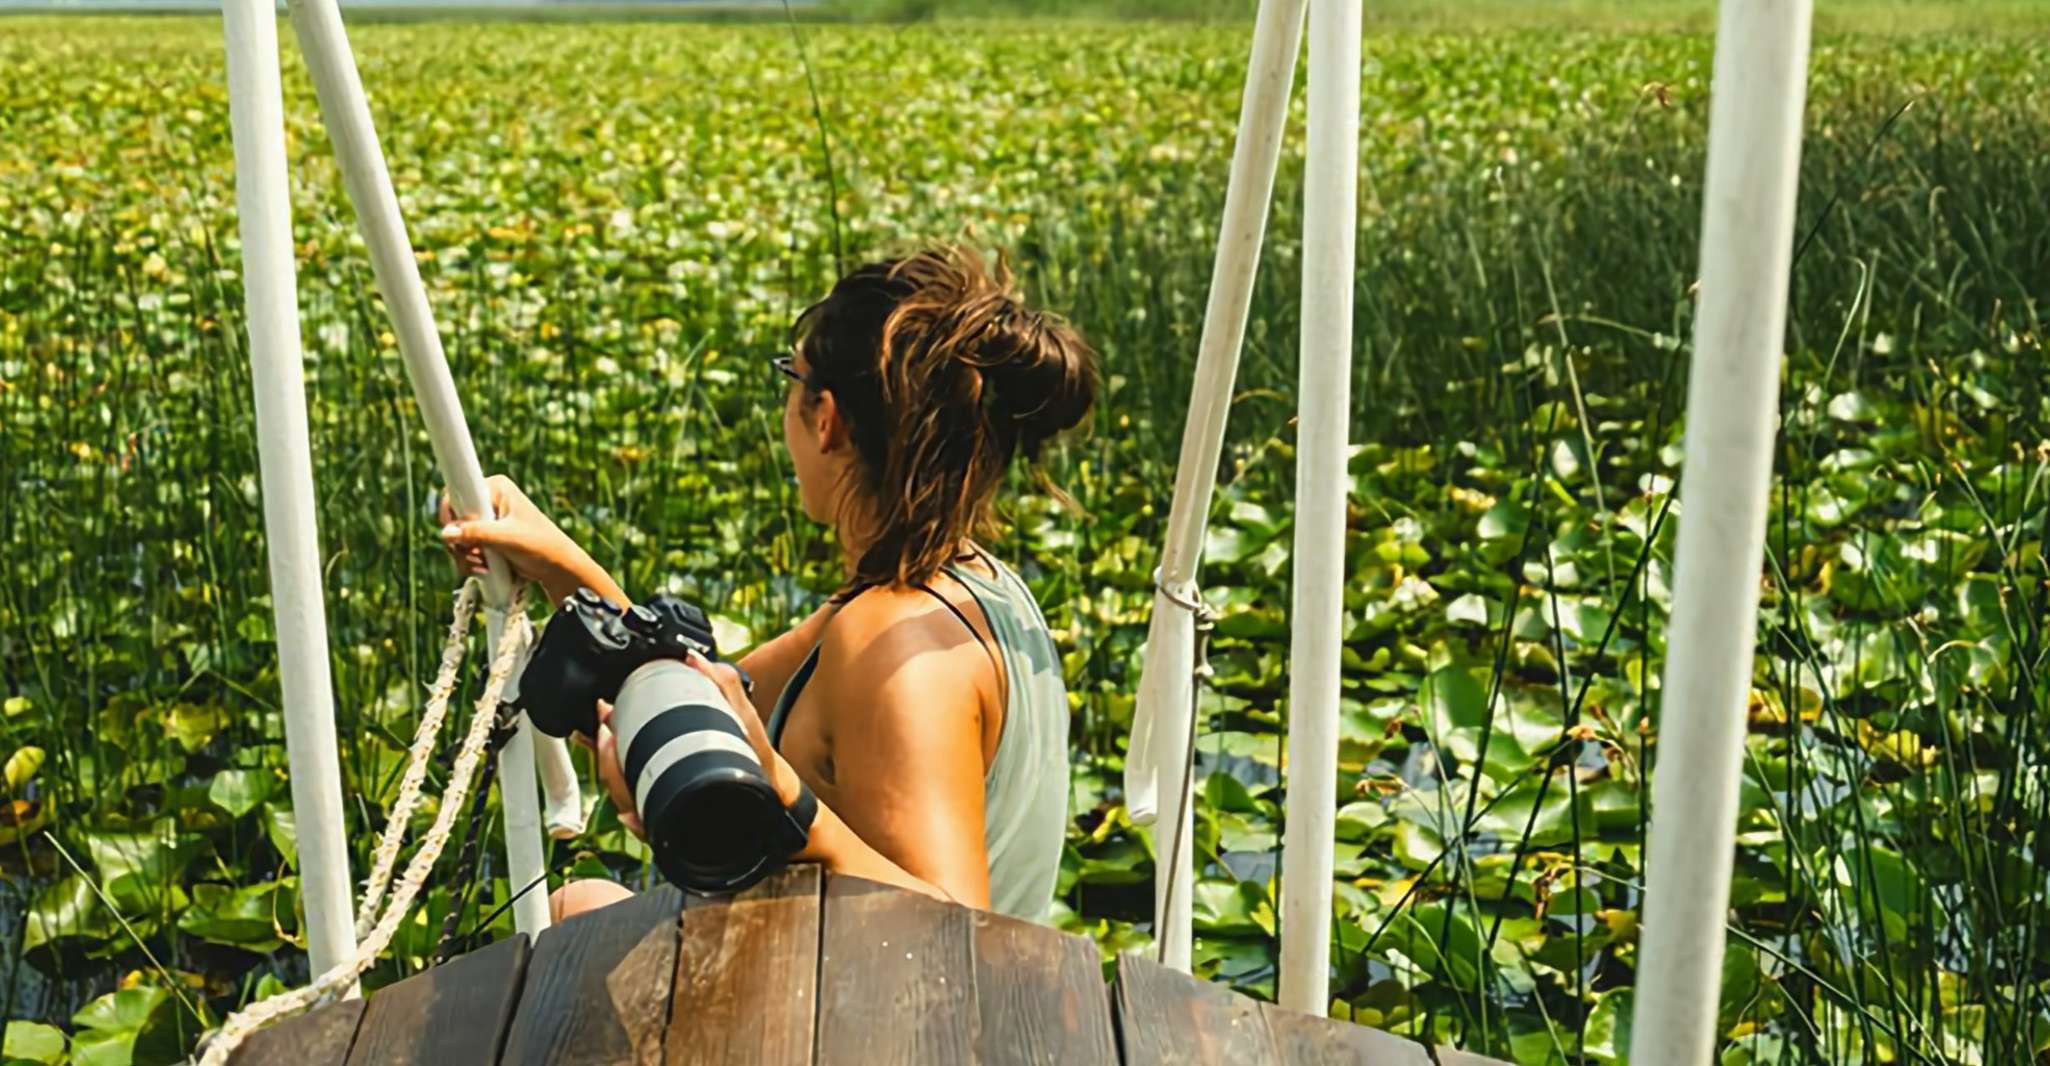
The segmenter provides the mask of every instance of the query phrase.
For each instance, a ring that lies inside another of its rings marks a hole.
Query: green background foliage
[[[835,261],[944,237],[1009,248],[1034,297],[1076,319],[1102,349],[1109,388],[1094,429],[1052,461],[1085,513],[1076,518],[1019,481],[999,550],[1031,580],[1065,649],[1077,763],[1057,920],[1114,951],[1146,945],[1154,841],[1128,821],[1118,785],[1246,53],[1245,25],[807,26],[838,181],[830,205],[803,70],[783,27],[426,24],[361,28],[357,51],[449,352],[488,466],[515,475],[632,589],[684,592],[757,639],[800,617],[834,587],[833,545],[800,515],[779,449],[777,355],[794,312],[831,282]],[[1658,741],[1711,46],[1703,36],[1556,31],[1373,34],[1366,76],[1332,1012],[1522,1062],[1621,1062],[1627,1049],[1651,771]],[[1796,270],[1720,1022],[1724,1063],[2024,1062],[2045,1048],[2043,607],[2047,448],[2040,310],[2050,263],[2045,45],[2034,37],[1823,37],[1813,67]],[[0,754],[0,984],[9,1060],[168,1062],[228,1009],[305,978],[250,405],[218,24],[172,20],[4,22],[0,60]],[[444,632],[453,580],[429,522],[437,480],[304,75],[288,48],[286,81],[304,335],[345,791],[361,874]],[[1271,996],[1285,738],[1301,132],[1298,100],[1215,503],[1203,584],[1222,616],[1201,712],[1197,967],[1204,976]],[[509,930],[494,803],[476,885],[452,884],[453,855],[372,985],[425,966],[451,909],[465,938]],[[555,873],[648,879],[645,855],[601,804],[590,834],[553,850]]]

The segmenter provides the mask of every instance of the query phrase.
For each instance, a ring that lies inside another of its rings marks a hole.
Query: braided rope
[[[359,942],[370,932],[396,866],[405,832],[419,803],[421,787],[465,658],[468,634],[479,596],[480,583],[474,578],[465,582],[457,595],[451,624],[436,676],[409,751],[409,761],[401,781],[398,795],[374,853],[372,870],[366,883],[354,935]]]
[[[313,1007],[350,987],[389,944],[419,894],[447,842],[495,726],[500,699],[532,637],[531,625],[516,599],[507,626],[493,652],[490,671],[463,740],[433,824],[418,845],[377,921],[359,942],[352,957],[324,972],[308,986],[258,1002],[229,1017],[198,1059],[200,1066],[226,1066],[228,1059],[247,1037],[266,1024]],[[443,665],[460,664],[467,629],[452,625],[449,644],[458,650],[444,652]],[[400,828],[389,823],[384,838],[395,850]],[[475,603],[468,584],[458,600],[458,611]],[[424,752],[416,741],[414,755],[424,777]]]

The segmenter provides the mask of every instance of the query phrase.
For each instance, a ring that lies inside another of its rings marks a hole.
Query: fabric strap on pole
[[[345,961],[355,950],[352,890],[340,780],[302,362],[275,10],[270,0],[226,0],[223,6],[228,85],[250,360],[257,422],[258,454],[292,799],[297,828],[296,849],[311,966],[318,973]]]
[[[1283,843],[1279,1001],[1283,1007],[1321,1016],[1328,1012],[1333,863],[1347,511],[1351,360],[1353,335],[1361,74],[1362,0],[1311,0],[1296,481],[1285,835]]]
[[[1196,578],[1237,367],[1271,201],[1276,170],[1301,41],[1306,0],[1262,0],[1255,28],[1228,189],[1171,508],[1127,757],[1124,784],[1128,811],[1137,824],[1162,823],[1156,830],[1155,936],[1165,942],[1164,965],[1189,970],[1193,886],[1190,795],[1180,787],[1192,752],[1195,723],[1187,719],[1195,667],[1195,618],[1176,603],[1197,600]],[[1181,846],[1165,854],[1166,842],[1179,839]]]
[[[370,254],[377,286],[390,314],[395,335],[439,465],[457,509],[470,517],[491,513],[489,491],[445,357],[335,0],[290,0],[292,22],[314,82],[322,115]],[[533,787],[536,744],[523,718],[517,736],[500,754],[499,779],[505,810],[512,884],[525,885],[543,874],[538,805]],[[540,756],[550,763],[549,819],[558,835],[573,835],[582,828],[581,802],[562,742],[547,738]],[[502,558],[490,552],[485,588],[490,638],[495,643],[504,628],[512,590],[510,570]],[[522,932],[537,933],[548,925],[544,895],[538,907],[515,907],[516,924]],[[516,676],[505,698],[517,696]]]
[[[1672,618],[1669,626],[1658,744],[1664,755],[1653,775],[1648,870],[1631,1054],[1632,1062],[1706,1066],[1714,1052],[1739,789],[1753,658],[1792,247],[1811,10],[1809,0],[1723,0],[1714,63],[1702,234],[1701,283],[1689,384]]]

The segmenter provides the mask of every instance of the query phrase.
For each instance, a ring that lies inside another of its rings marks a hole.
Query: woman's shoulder
[[[854,672],[878,683],[915,663],[922,673],[940,669],[940,660],[952,660],[953,656],[933,656],[928,653],[949,650],[972,637],[930,592],[911,586],[876,586],[861,591],[842,606],[826,630],[820,645],[820,669],[839,673]]]

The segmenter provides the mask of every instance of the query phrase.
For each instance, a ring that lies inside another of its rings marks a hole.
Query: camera
[[[718,657],[712,628],[703,609],[666,595],[625,610],[587,588],[565,599],[548,624],[521,680],[520,706],[539,730],[552,736],[597,735],[597,701],[613,703],[610,721],[622,767],[659,871],[682,889],[709,894],[740,891],[785,866],[807,841],[809,820],[786,810],[749,743],[738,710],[729,706],[714,681],[682,661],[692,650],[714,662]]]

